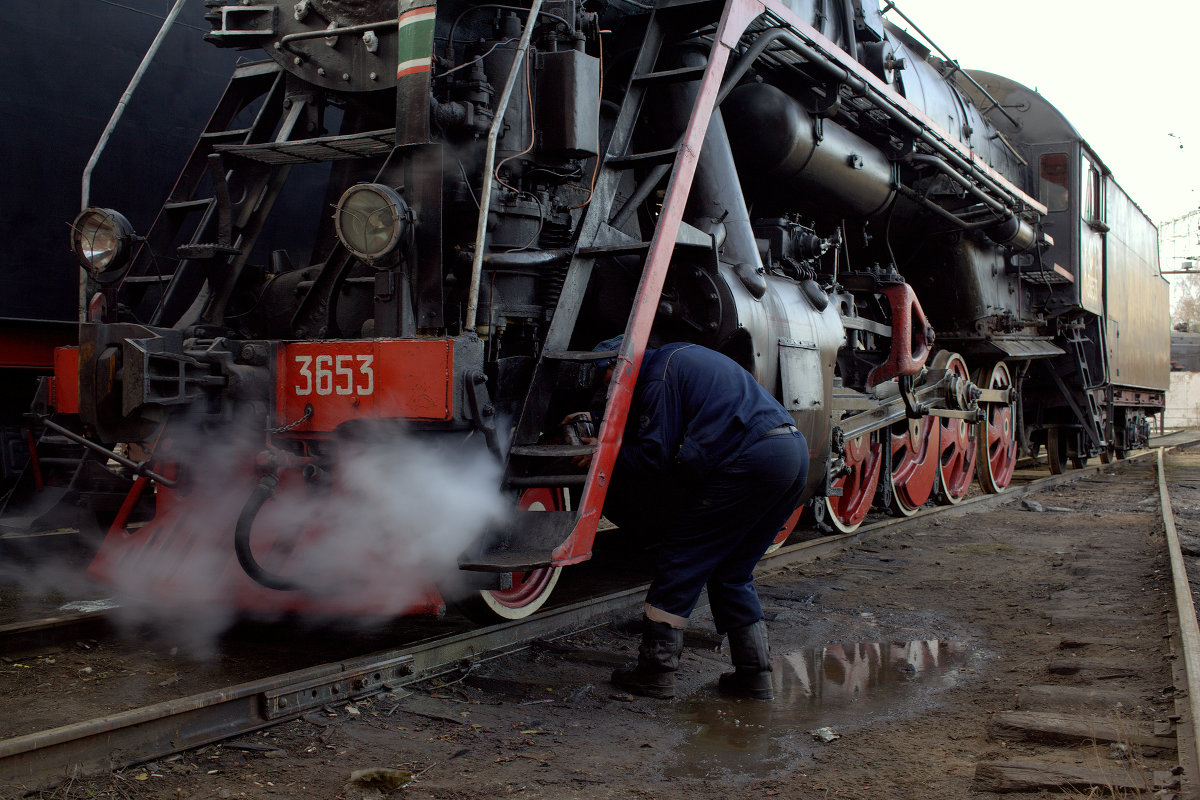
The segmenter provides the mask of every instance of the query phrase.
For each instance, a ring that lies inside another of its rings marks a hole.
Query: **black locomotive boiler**
[[[929,501],[958,503],[977,479],[986,492],[1004,491],[1021,452],[1047,451],[1052,468],[1144,445],[1168,381],[1167,289],[1157,266],[1156,230],[1067,120],[1035,92],[994,75],[970,73],[936,57],[868,0],[535,0],[518,4],[376,0],[208,1],[211,44],[267,54],[240,64],[152,227],[140,233],[110,207],[85,208],[72,226],[73,250],[87,274],[89,303],[78,341],[35,408],[46,437],[87,443],[88,461],[65,481],[99,471],[108,481],[91,492],[109,530],[92,570],[98,575],[164,574],[216,542],[211,583],[242,607],[331,610],[369,603],[398,579],[385,570],[363,579],[349,604],[296,578],[307,551],[353,535],[353,517],[333,526],[287,518],[295,497],[335,498],[353,486],[350,470],[364,441],[401,422],[407,442],[486,452],[513,513],[450,554],[473,580],[469,603],[501,618],[527,615],[546,601],[563,567],[589,559],[641,357],[647,346],[686,339],[719,350],[744,366],[788,408],[813,449],[807,503],[820,524],[851,531],[875,504],[907,516]],[[603,392],[592,345],[624,331],[615,380]],[[563,438],[564,415],[595,404],[597,445]],[[197,457],[196,430],[205,442],[248,441],[221,465]],[[200,478],[217,473],[233,513],[215,513]],[[408,605],[437,610],[443,598],[424,585]]]

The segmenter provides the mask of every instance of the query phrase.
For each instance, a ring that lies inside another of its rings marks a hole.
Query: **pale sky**
[[[1200,0],[1091,0],[896,0],[896,5],[954,59],[967,69],[981,69],[1014,79],[1034,89],[1064,113],[1109,168],[1119,184],[1161,229],[1165,222],[1200,208],[1200,106],[1197,82],[1200,61],[1190,43],[1200,31]],[[892,11],[887,17],[895,24],[907,27]]]

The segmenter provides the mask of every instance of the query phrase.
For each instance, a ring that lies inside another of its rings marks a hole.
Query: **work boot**
[[[683,647],[683,630],[674,628],[667,624],[643,618],[643,634],[636,666],[615,669],[610,680],[618,687],[635,694],[661,699],[673,699],[675,692],[675,675]]]
[[[724,695],[764,700],[773,700],[771,682],[771,664],[765,623],[760,620],[755,623],[728,631],[731,659],[735,668],[733,672],[722,674],[719,680],[719,692]]]

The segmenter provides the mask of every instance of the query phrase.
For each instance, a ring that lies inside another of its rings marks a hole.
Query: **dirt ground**
[[[993,738],[989,724],[1001,710],[1044,708],[1053,695],[1076,696],[1091,686],[1101,698],[1097,713],[1133,725],[1168,719],[1175,711],[1165,613],[1170,587],[1151,461],[1099,474],[997,510],[920,523],[816,563],[790,567],[759,582],[772,640],[774,702],[730,701],[716,694],[716,679],[729,663],[704,612],[695,614],[673,702],[625,696],[607,681],[612,668],[637,653],[633,620],[621,620],[546,646],[481,664],[458,676],[324,712],[240,739],[30,796],[45,798],[366,798],[384,795],[429,800],[506,797],[711,799],[733,797],[846,798],[996,797],[975,781],[978,764],[1038,756],[1080,766],[1115,766],[1108,745],[1059,750]],[[1106,674],[1055,674],[1051,668],[1067,646],[1136,666]],[[1168,770],[1174,753],[1136,746],[1123,754],[1120,768]],[[1054,793],[1035,792],[1008,796],[1043,797]]]

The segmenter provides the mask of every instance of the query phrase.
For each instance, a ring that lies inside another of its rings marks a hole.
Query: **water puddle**
[[[814,747],[837,746],[817,741],[860,727],[875,719],[908,715],[929,704],[932,693],[954,686],[971,671],[968,664],[979,655],[964,642],[933,640],[836,644],[773,656],[773,702],[726,699],[708,692],[676,707],[676,719],[693,729],[665,774],[669,777],[762,777],[773,772],[796,769]]]

